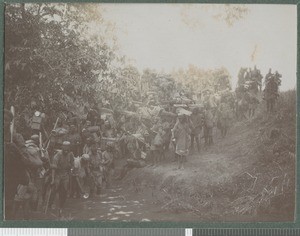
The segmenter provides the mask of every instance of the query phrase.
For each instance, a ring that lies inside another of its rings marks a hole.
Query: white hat
[[[64,141],[62,145],[65,146],[69,146],[71,143],[68,141]]]

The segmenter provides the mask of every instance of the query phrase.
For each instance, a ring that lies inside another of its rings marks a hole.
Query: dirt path
[[[61,221],[80,220],[105,221],[119,221],[123,222],[132,221],[139,221],[143,222],[156,221],[179,221],[183,219],[190,221],[194,220],[195,216],[194,214],[188,212],[184,212],[175,215],[170,212],[163,212],[160,206],[153,202],[153,198],[146,194],[137,194],[133,191],[117,185],[115,182],[112,188],[104,190],[102,195],[88,199],[68,199],[62,217],[59,218],[56,209],[50,209],[46,215],[42,213],[32,213],[30,218],[37,220],[63,220]]]
[[[192,221],[193,215],[189,213],[182,213],[180,216],[165,212],[162,212],[162,209],[155,202],[151,201],[151,197],[145,195],[137,194],[131,191],[129,191],[121,187],[115,186],[114,188],[108,189],[99,197],[87,200],[72,200],[68,202],[65,213],[68,217],[72,217],[73,219],[86,220],[117,221],[146,221],[174,221],[182,219],[182,217]],[[76,209],[73,208],[76,204]]]

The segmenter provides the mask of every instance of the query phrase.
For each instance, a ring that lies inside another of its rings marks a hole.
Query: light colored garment
[[[178,121],[175,125],[173,129],[174,139],[175,137],[176,148],[175,152],[179,155],[188,155],[189,151],[190,143],[190,138],[191,130],[188,124],[189,123],[181,123]]]
[[[214,117],[211,111],[209,109],[207,112],[206,110],[205,117],[205,126],[208,128],[213,128],[214,124]]]

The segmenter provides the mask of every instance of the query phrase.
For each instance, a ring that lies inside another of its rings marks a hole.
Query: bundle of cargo
[[[132,102],[135,106],[136,107],[138,108],[143,106],[143,103],[139,101],[134,101]]]
[[[146,93],[149,97],[149,95],[157,95],[157,92],[155,91],[149,91]]]
[[[200,103],[196,104],[193,104],[189,105],[189,110],[193,111],[196,107],[200,112],[203,112],[205,108],[204,104],[203,103],[199,104]]]
[[[185,107],[183,108],[188,108],[188,105],[186,104],[173,104],[173,106],[177,108],[178,107],[183,107],[181,108]]]
[[[178,116],[174,113],[166,111],[163,109],[159,112],[159,116],[165,118],[171,118],[169,119],[175,118]]]
[[[176,109],[176,113],[179,114],[183,114],[189,116],[193,113],[192,112],[183,108],[179,107]]]
[[[171,102],[174,104],[187,104],[185,105],[189,104],[193,104],[194,102],[193,100],[188,98],[184,96],[179,96],[181,97],[174,97]]]
[[[87,127],[82,130],[82,135],[87,138],[90,137],[96,142],[100,142],[100,134],[101,130],[100,126],[89,126],[91,127]]]
[[[102,114],[114,114],[114,111],[110,109],[106,108],[103,108],[103,107],[99,109],[99,112]]]
[[[195,102],[193,100],[186,97],[181,97],[181,103],[189,104],[193,104]]]
[[[141,107],[137,110],[137,114],[143,119],[147,119],[152,120],[153,118],[158,116],[163,108],[162,108],[159,106],[151,106],[151,108],[149,107]]]
[[[101,140],[101,145],[100,145],[102,150],[105,150],[107,146],[107,144],[109,144],[113,146],[114,147],[116,147],[116,144],[119,142],[120,138],[104,137],[102,137]]]
[[[114,143],[118,141],[118,138],[104,137],[102,137],[101,140],[105,142],[107,142]]]
[[[45,113],[42,113],[38,111],[36,111],[32,117],[30,121],[31,121],[30,124],[32,130],[35,130],[40,131],[42,126],[42,124],[45,119]]]
[[[154,117],[158,116],[161,111],[162,109],[164,109],[159,106],[153,106],[151,112],[152,116]]]
[[[133,137],[142,142],[144,142],[145,141],[143,135],[141,133],[137,133],[135,134],[131,134]]]
[[[147,107],[143,106],[145,107],[139,107],[137,111],[137,114],[143,119],[151,119],[151,109]]]
[[[124,115],[129,118],[135,117],[133,118],[139,118],[140,117],[138,113],[136,112],[128,111],[124,110],[120,112],[120,114]]]
[[[63,128],[59,127],[61,128],[56,128],[52,130],[50,138],[51,145],[55,146],[53,147],[57,147],[59,148],[66,139],[68,134],[68,130],[64,128]]]

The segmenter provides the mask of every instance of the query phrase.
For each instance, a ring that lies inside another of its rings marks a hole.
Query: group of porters
[[[31,120],[32,134],[29,139],[25,141],[22,135],[17,133],[15,128],[14,109],[4,111],[4,180],[5,202],[5,219],[14,219],[21,214],[23,218],[28,218],[30,211],[42,211],[46,213],[51,208],[57,208],[60,217],[68,197],[81,198],[90,198],[100,194],[101,189],[109,187],[113,178],[122,179],[130,169],[147,166],[157,166],[169,156],[178,163],[178,169],[183,169],[188,155],[191,151],[200,152],[202,146],[201,139],[203,138],[205,148],[213,144],[213,130],[215,126],[220,129],[222,138],[226,136],[228,129],[235,118],[233,114],[237,111],[237,101],[230,91],[224,91],[218,102],[212,101],[212,92],[208,90],[204,94],[201,104],[185,99],[185,103],[171,103],[163,108],[159,106],[137,107],[129,111],[117,112],[104,108],[99,110],[90,109],[85,118],[79,122],[76,116],[63,119],[57,118],[50,135],[46,134],[43,125],[44,114],[36,111]],[[264,94],[267,98],[269,90],[272,94],[276,89],[278,97],[278,84],[277,77],[269,73]],[[125,163],[118,169],[114,168],[118,159],[126,159]],[[248,90],[243,94],[249,94]]]
[[[15,130],[13,109],[4,111],[4,163],[5,219],[16,219],[16,217],[28,218],[31,212],[47,212],[51,208],[57,207],[60,217],[68,197],[82,198],[89,198],[100,194],[101,189],[109,187],[113,176],[117,179],[122,179],[130,169],[147,165],[157,166],[170,153],[174,153],[174,157],[178,162],[178,168],[182,168],[190,149],[196,143],[198,151],[200,151],[200,134],[203,128],[205,136],[205,143],[208,145],[212,144],[213,115],[210,109],[201,110],[195,106],[191,112],[187,109],[179,107],[180,112],[176,114],[162,110],[151,121],[151,127],[130,112],[122,115],[116,123],[113,114],[106,116],[105,120],[99,119],[100,123],[96,121],[86,120],[79,130],[77,125],[66,120],[57,119],[51,132],[45,140],[41,139],[44,134],[42,129],[33,129],[32,134],[28,140],[24,140],[23,136]],[[115,161],[122,158],[126,159],[125,164],[114,174]]]

